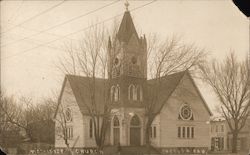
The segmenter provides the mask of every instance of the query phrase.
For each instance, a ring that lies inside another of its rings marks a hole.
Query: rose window
[[[193,114],[192,115],[192,110],[190,106],[186,104],[182,106],[180,112],[180,116],[182,120],[190,120],[191,119]]]
[[[68,107],[65,113],[66,121],[72,121],[72,118],[71,111]]]

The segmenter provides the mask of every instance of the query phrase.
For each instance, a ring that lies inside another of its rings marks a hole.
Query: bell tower
[[[118,142],[122,145],[143,145],[143,116],[145,116],[145,101],[144,96],[146,96],[147,72],[147,45],[145,36],[139,37],[135,28],[129,9],[128,8],[129,4],[126,0],[125,6],[126,8],[117,33],[113,39],[109,38],[108,45],[108,55],[109,53],[108,69],[111,86],[110,85],[111,104],[112,110],[114,115],[111,127],[111,144],[114,145]],[[114,126],[115,121],[113,120],[118,120],[120,122],[118,130],[116,126]]]
[[[143,102],[143,98],[145,91],[145,85],[147,77],[147,45],[145,35],[140,37],[138,35],[135,27],[129,10],[128,9],[128,3],[125,3],[126,9],[121,22],[117,33],[115,38],[109,38],[108,42],[109,64],[108,66],[109,76],[112,80],[112,86],[119,87],[119,90],[114,90],[118,88],[111,89],[111,98],[114,102],[112,103],[117,103],[117,105],[125,107],[130,106],[141,106]],[[118,92],[119,100],[112,98],[116,96]],[[112,92],[116,92],[113,96]]]

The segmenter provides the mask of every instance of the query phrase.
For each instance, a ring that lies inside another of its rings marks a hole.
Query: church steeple
[[[145,35],[143,36],[145,37],[139,37],[138,35],[131,16],[130,12],[128,8],[129,4],[125,3],[126,10],[125,11],[121,22],[117,33],[115,38],[111,41],[110,37],[108,41],[109,61],[109,73],[113,76],[109,76],[113,78],[127,77],[131,77],[145,79],[147,78],[147,45]]]
[[[118,40],[121,42],[123,42],[128,43],[128,42],[132,36],[134,34],[139,41],[138,33],[137,35],[137,33],[131,16],[129,11],[128,10],[128,5],[130,4],[126,3],[125,2],[126,10],[122,19],[122,21],[119,28],[117,35]]]
[[[119,106],[128,107],[132,106],[133,107],[141,107],[142,105],[144,90],[146,88],[142,87],[145,85],[147,77],[147,46],[146,39],[145,35],[140,37],[138,35],[131,16],[130,12],[128,8],[129,4],[125,2],[125,11],[117,33],[115,38],[108,38],[108,46],[109,60],[108,62],[109,78],[111,78],[112,92],[115,92],[114,88],[118,90],[116,94],[120,95],[119,97],[117,96],[116,101],[114,98],[114,105]],[[131,95],[132,91],[133,93],[137,92],[138,96]]]

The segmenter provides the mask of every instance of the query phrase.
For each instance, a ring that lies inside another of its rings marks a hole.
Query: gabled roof
[[[213,114],[210,109],[207,103],[203,97],[195,82],[193,78],[191,76],[189,72],[186,72],[189,74],[187,74],[191,80],[192,83],[196,90],[202,101],[202,102],[207,110],[210,116],[214,115]]]
[[[129,11],[126,11],[124,14],[123,18],[118,31],[117,36],[117,37],[119,41],[123,41],[127,43],[128,43],[128,42],[134,33],[134,35],[135,35],[138,40],[139,38],[135,28],[132,18]]]
[[[160,91],[157,92],[161,94],[157,95],[157,96],[161,97],[156,100],[158,100],[154,106],[154,113],[159,113],[166,102],[171,95],[174,91],[185,74],[186,71],[181,71],[183,72],[180,72],[169,75],[163,77],[162,76],[160,80],[158,79],[154,79],[148,80],[148,94],[153,94],[154,92],[149,93],[151,92],[149,91],[155,91],[156,89]],[[154,100],[154,99],[149,96],[149,100]],[[158,83],[156,86],[156,82],[157,82],[160,81],[160,86]],[[161,88],[155,88],[159,86]]]
[[[160,85],[156,85],[156,79],[152,79],[147,81],[148,91],[149,96],[148,100],[151,100],[153,95],[151,96],[149,95],[155,93],[149,91],[154,91],[156,87],[160,86],[160,88],[156,88],[159,90],[160,95],[156,95],[161,97],[159,99],[158,97],[158,101],[154,106],[154,111],[155,113],[159,113],[169,98],[180,83],[180,82],[186,74],[190,79],[206,108],[210,115],[212,115],[212,114],[208,106],[203,98],[200,93],[189,72],[187,71],[181,71],[183,72],[178,72],[173,74],[162,77],[161,77],[160,81]],[[66,82],[68,81],[75,97],[77,103],[79,107],[82,114],[84,115],[88,114],[88,113],[85,106],[91,103],[91,96],[92,84],[90,84],[91,80],[91,78],[80,76],[70,75],[66,75],[59,99],[58,102],[58,106],[61,102],[62,95],[65,89]],[[95,80],[96,84],[95,85],[96,94],[95,98],[97,107],[97,110],[102,113],[104,109],[105,94],[106,95],[108,95],[109,91],[108,90],[107,79],[103,79],[97,78]]]
[[[61,102],[62,96],[65,90],[65,86],[67,81],[68,81],[80,110],[83,115],[89,114],[86,108],[86,106],[89,106],[90,108],[91,100],[91,95],[93,94],[97,95],[95,97],[96,109],[101,113],[103,113],[104,107],[105,96],[104,93],[106,93],[107,88],[106,81],[107,83],[107,79],[95,78],[95,84],[92,84],[92,78],[80,76],[72,75],[66,75],[64,81],[60,96],[59,95],[58,103],[58,107]],[[95,89],[96,93],[90,93],[94,90],[93,89],[95,85]]]
[[[159,95],[158,101],[154,106],[154,113],[159,113],[169,98],[180,83],[181,80],[183,79],[184,75],[187,75],[195,89],[202,101],[202,102],[211,117],[212,113],[209,108],[207,104],[201,94],[193,79],[190,74],[188,70],[180,72],[179,72],[169,75],[160,78],[160,85],[156,85],[156,79],[149,80],[148,83],[148,87],[149,87],[148,91],[150,92],[147,93],[151,94],[150,91],[155,91],[154,87],[159,87],[157,86],[161,87],[156,89],[160,90],[157,92],[161,94],[157,95],[158,97]]]

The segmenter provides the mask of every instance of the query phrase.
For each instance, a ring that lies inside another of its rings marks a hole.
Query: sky
[[[75,0],[61,1],[20,1],[15,1],[1,1],[1,35],[1,85],[2,89],[6,94],[18,96],[28,96],[36,99],[40,99],[50,95],[54,91],[59,91],[62,85],[64,75],[58,70],[57,66],[59,58],[63,53],[62,47],[69,42],[78,42],[90,25],[101,21],[107,27],[111,27],[115,15],[117,20],[121,20],[123,14],[125,10],[124,1],[79,1]],[[208,52],[211,59],[215,58],[221,61],[230,51],[234,51],[240,59],[245,59],[249,50],[249,21],[230,0],[160,0],[150,3],[151,1],[142,0],[138,1],[129,1],[129,9],[138,32],[140,35],[144,34],[148,35],[153,33],[157,33],[163,38],[170,37],[174,35],[181,36],[182,41],[188,44],[192,43],[201,48],[205,48]],[[198,85],[204,98],[211,108],[218,102],[216,98],[208,87],[199,81]],[[140,7],[133,11],[131,10]],[[102,6],[109,5],[105,7]]]

